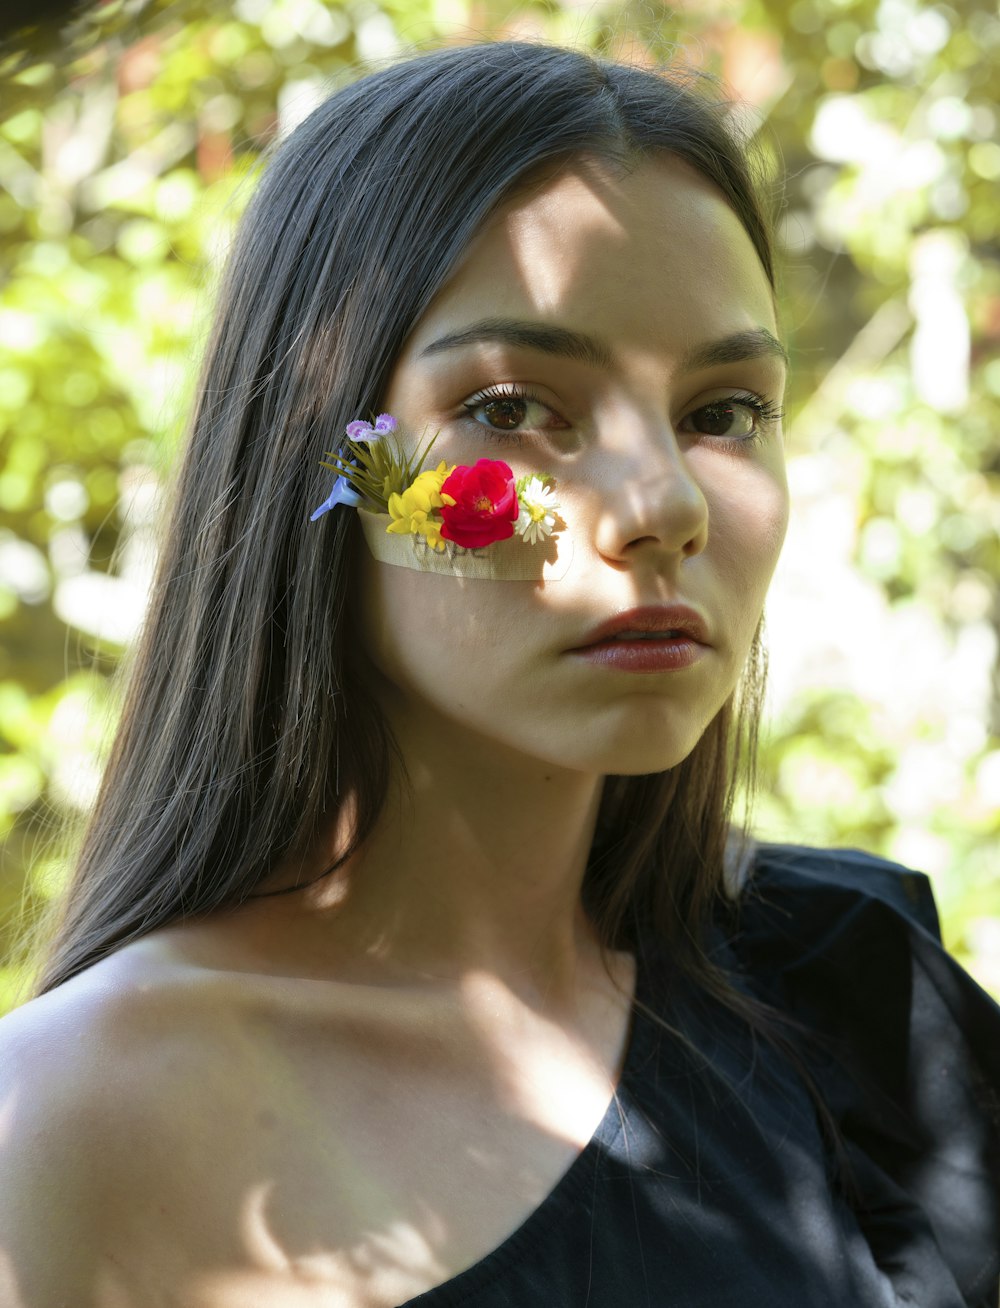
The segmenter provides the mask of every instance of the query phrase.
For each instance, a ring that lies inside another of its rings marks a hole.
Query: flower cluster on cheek
[[[548,475],[529,475],[516,480],[511,468],[502,460],[480,459],[472,466],[439,464],[433,471],[420,471],[436,437],[415,457],[408,459],[396,444],[386,438],[399,427],[393,415],[380,414],[373,423],[358,419],[347,425],[348,454],[329,453],[333,463],[322,464],[338,474],[330,495],[311,515],[312,521],[339,504],[390,517],[387,533],[420,535],[433,550],[444,551],[446,540],[469,549],[491,545],[517,535],[529,544],[537,544],[555,533],[558,504]]]

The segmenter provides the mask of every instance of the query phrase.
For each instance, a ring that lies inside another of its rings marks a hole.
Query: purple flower
[[[330,495],[310,516],[310,521],[315,521],[326,512],[339,504],[355,507],[361,503],[361,496],[350,487],[345,477],[341,475],[336,480]]]
[[[364,420],[355,420],[347,425],[346,430],[348,437],[354,441],[369,442],[396,429],[397,421],[392,415],[385,413],[378,416],[374,425]]]

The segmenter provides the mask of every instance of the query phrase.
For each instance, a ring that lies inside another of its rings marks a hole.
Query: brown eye
[[[690,415],[690,419],[695,425],[696,430],[706,435],[739,437],[751,434],[755,427],[754,416],[745,405],[733,403],[729,401],[720,401],[702,407]]]
[[[714,438],[713,442],[719,449],[748,450],[766,439],[768,433],[784,416],[784,410],[776,403],[749,392],[742,392],[715,400],[692,411],[683,421],[681,429]]]
[[[463,407],[478,432],[508,443],[521,440],[528,433],[536,434],[564,426],[550,408],[533,393],[514,384],[482,391],[463,402]]]
[[[527,404],[524,400],[515,398],[493,399],[482,405],[482,411],[486,417],[489,424],[496,428],[503,430],[512,430],[518,427],[525,420]]]

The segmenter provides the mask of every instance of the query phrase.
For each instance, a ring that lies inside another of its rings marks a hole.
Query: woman
[[[120,732],[36,996],[1,1024],[8,1183],[0,1207],[11,1304],[226,1306],[765,1305],[993,1305],[998,1275],[997,1131],[990,1087],[1000,1081],[1000,1012],[942,950],[926,878],[858,852],[755,845],[728,823],[736,782],[751,767],[762,689],[761,614],[789,514],[780,422],[785,377],[768,224],[747,148],[727,128],[726,108],[683,80],[599,62],[579,53],[515,42],[436,51],[358,81],[317,110],[277,152],[250,207],[231,261]]]

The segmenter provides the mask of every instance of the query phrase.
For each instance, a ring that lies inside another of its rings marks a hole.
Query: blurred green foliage
[[[1000,607],[994,583],[1000,569],[1000,204],[1000,18],[987,3],[925,4],[909,0],[717,0],[670,9],[660,3],[494,3],[490,0],[151,0],[113,1],[84,12],[57,41],[25,40],[0,52],[0,622],[0,829],[6,841],[0,879],[0,1012],[24,966],[15,935],[22,910],[28,922],[62,883],[67,820],[88,806],[115,715],[111,675],[139,618],[156,546],[152,534],[159,486],[181,433],[221,260],[265,149],[340,82],[412,48],[498,36],[556,40],[642,63],[678,58],[717,73],[743,103],[740,118],[788,177],[781,201],[783,325],[793,354],[788,461],[821,482],[846,469],[850,563],[886,630],[900,632],[899,681],[924,661],[939,682],[908,708],[860,676],[803,673],[770,724],[758,824],[763,835],[805,843],[860,846],[932,872],[950,948],[1000,995]],[[829,594],[826,621],[843,632],[856,618]],[[919,643],[930,628],[944,663]]]

